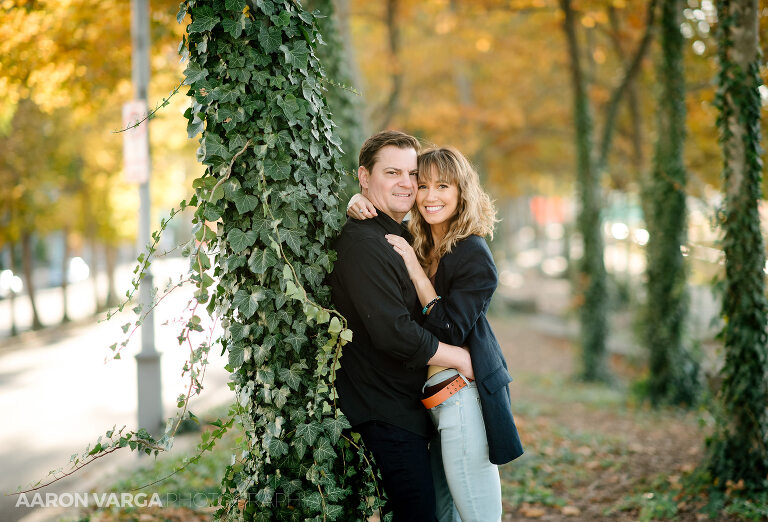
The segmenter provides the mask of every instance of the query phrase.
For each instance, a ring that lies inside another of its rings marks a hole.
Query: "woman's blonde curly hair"
[[[433,259],[438,259],[450,252],[457,242],[472,235],[492,238],[494,225],[497,221],[496,210],[490,197],[481,187],[478,174],[463,154],[453,147],[428,148],[418,156],[418,183],[422,184],[432,180],[446,182],[457,186],[459,190],[459,201],[456,214],[449,224],[447,233],[439,245],[435,246],[429,225],[414,206],[408,229],[414,237],[413,247],[422,266],[426,268]]]

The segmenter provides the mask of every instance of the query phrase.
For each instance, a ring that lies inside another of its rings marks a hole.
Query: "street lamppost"
[[[145,315],[141,327],[141,351],[136,355],[137,367],[138,401],[138,428],[144,428],[155,436],[161,432],[163,425],[160,354],[155,348],[154,318],[152,308],[152,298],[153,278],[149,265],[144,276],[140,281],[139,296],[142,311]],[[148,86],[150,73],[149,54],[150,45],[148,0],[131,0],[132,19],[131,27],[132,41],[132,79],[135,91],[135,101],[130,106],[139,107],[142,119],[147,113]],[[151,161],[149,151],[149,123],[148,118],[134,129],[128,131],[138,143],[134,173],[136,181],[139,185],[140,200],[138,242],[140,251],[150,242],[150,179]]]

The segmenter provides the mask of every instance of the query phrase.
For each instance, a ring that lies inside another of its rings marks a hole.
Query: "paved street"
[[[3,415],[0,431],[0,490],[7,494],[45,477],[50,470],[63,467],[66,472],[70,455],[79,452],[114,425],[135,429],[137,392],[135,354],[140,349],[138,332],[123,352],[122,359],[105,363],[109,345],[124,338],[119,326],[137,317],[130,312],[103,323],[84,322],[40,334],[32,334],[12,343],[5,341],[0,352],[0,410]],[[162,354],[162,376],[164,411],[166,418],[174,414],[176,396],[184,392],[188,379],[181,379],[181,369],[190,352],[175,341],[181,326],[172,320],[181,316],[191,294],[188,289],[179,289],[163,301],[156,311],[156,330],[157,348]],[[136,461],[136,456],[122,450],[43,491],[60,492],[84,492],[87,484],[98,480],[106,472]],[[223,368],[225,363],[216,350],[211,356],[202,397],[192,401],[192,410],[198,413],[229,400],[231,393],[226,385],[228,374]],[[15,508],[16,496],[2,496],[0,500],[0,521],[14,522],[30,514],[31,508]],[[183,273],[187,263],[182,260],[165,260],[157,263],[154,276],[158,282],[170,275]],[[84,301],[94,299],[92,291],[79,297]],[[168,326],[161,326],[162,322],[171,320]]]

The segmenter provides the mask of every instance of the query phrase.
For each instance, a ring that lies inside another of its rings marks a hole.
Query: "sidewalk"
[[[22,337],[0,351],[0,408],[6,420],[0,433],[0,489],[5,493],[16,492],[17,488],[46,477],[49,471],[61,467],[66,473],[71,454],[81,452],[114,425],[135,430],[137,386],[135,355],[139,350],[139,336],[135,335],[122,353],[122,360],[104,361],[110,354],[109,345],[125,338],[119,326],[136,318],[131,311],[109,321],[98,323],[87,320]],[[178,289],[161,303],[156,312],[156,346],[161,355],[164,414],[168,418],[176,413],[176,397],[185,390],[189,377],[181,378],[181,369],[189,355],[188,348],[180,347],[176,338],[181,325],[177,321],[191,297],[191,289]],[[87,491],[104,480],[104,476],[124,465],[135,465],[139,458],[127,449],[104,458],[42,492],[64,492]],[[232,394],[227,385],[229,374],[224,368],[226,361],[215,348],[210,355],[203,394],[191,401],[191,409],[197,414],[232,400]],[[16,496],[2,496],[0,500],[0,520],[12,522],[32,514],[32,508],[15,508]],[[179,264],[167,263],[164,272],[177,273],[183,268]],[[158,281],[164,270],[157,269]]]

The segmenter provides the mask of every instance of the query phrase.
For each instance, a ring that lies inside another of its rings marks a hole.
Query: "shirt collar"
[[[409,231],[408,232],[407,221],[399,223],[382,211],[377,208],[377,215],[370,219],[371,221],[376,223],[384,229],[386,233],[399,235],[412,242],[412,237]]]

